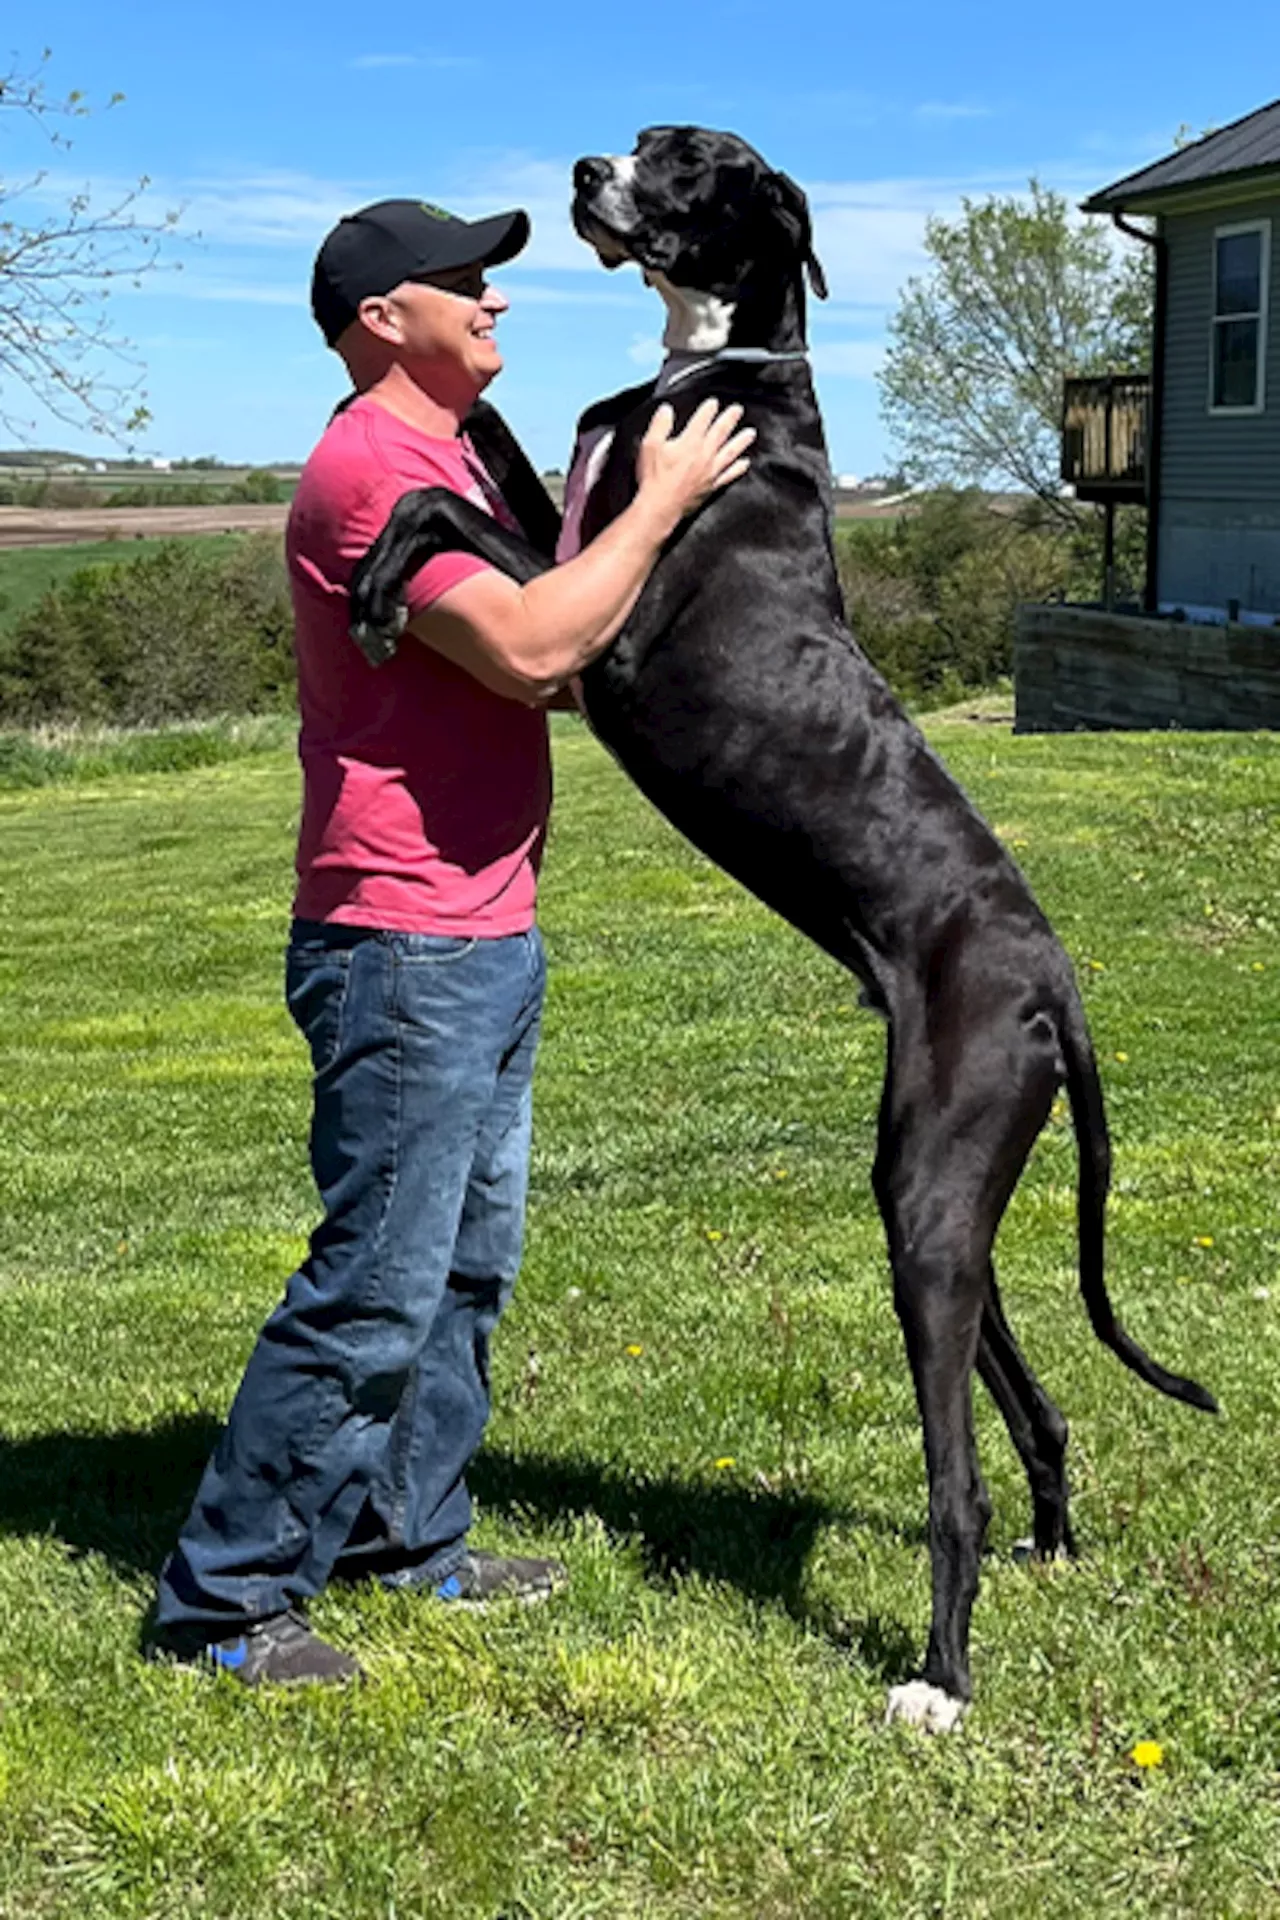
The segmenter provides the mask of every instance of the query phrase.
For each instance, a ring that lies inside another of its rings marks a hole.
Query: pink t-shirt
[[[497,694],[408,634],[392,660],[374,669],[349,635],[347,583],[356,561],[376,538],[399,496],[414,488],[443,485],[512,522],[468,442],[424,435],[365,396],[334,418],[303,470],[288,522],[286,549],[294,606],[304,788],[294,913],[303,918],[418,932],[497,936],[526,931],[533,923],[537,875],[551,796],[547,727],[543,713]],[[409,582],[405,596],[415,615],[486,565],[472,555],[445,554],[430,560]]]

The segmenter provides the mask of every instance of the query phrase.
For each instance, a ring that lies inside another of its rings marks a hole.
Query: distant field
[[[0,485],[28,487],[46,484],[60,488],[91,490],[96,495],[108,494],[119,489],[140,486],[160,488],[187,488],[195,486],[221,489],[241,485],[251,474],[270,472],[287,492],[297,484],[298,469],[278,467],[230,467],[211,469],[182,468],[167,470],[144,467],[110,470],[104,473],[60,470],[52,467],[40,468],[11,464],[0,459]]]
[[[23,612],[36,603],[51,587],[57,586],[81,568],[102,563],[114,563],[135,556],[140,549],[134,540],[121,538],[81,543],[24,547],[0,551],[0,648]],[[229,534],[191,536],[205,542],[212,540],[225,547],[237,536]]]

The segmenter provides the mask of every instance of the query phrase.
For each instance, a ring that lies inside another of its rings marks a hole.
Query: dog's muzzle
[[[574,196],[572,207],[572,223],[579,236],[595,247],[604,265],[615,266],[633,257],[625,239],[638,220],[631,183],[635,160],[603,156],[586,156],[576,161],[573,172]]]
[[[612,173],[612,162],[603,156],[586,156],[576,162],[573,171],[573,181],[575,193],[582,198],[589,198],[608,182]]]

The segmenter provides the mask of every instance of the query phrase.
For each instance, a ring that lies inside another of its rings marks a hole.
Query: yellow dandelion
[[[736,1459],[732,1456],[720,1456],[714,1462],[714,1466],[717,1471],[723,1471],[731,1469],[736,1465]]]
[[[1124,1064],[1128,1063],[1130,1057],[1127,1051],[1117,1050],[1114,1055],[1114,1059],[1119,1063]]]
[[[1258,961],[1252,964],[1252,971],[1259,973],[1265,971],[1265,963]]]
[[[1215,1245],[1213,1236],[1209,1235],[1199,1235],[1195,1237],[1194,1245],[1203,1249],[1210,1249]]]
[[[784,1168],[775,1169],[774,1178],[779,1181],[786,1180],[789,1176],[789,1170]]]
[[[709,1242],[717,1243],[723,1240],[723,1233],[719,1230],[709,1228],[704,1231]]]
[[[1149,1740],[1137,1741],[1129,1756],[1138,1769],[1147,1770],[1160,1767],[1164,1760],[1164,1750],[1160,1743]]]
[[[1096,973],[1100,973],[1105,970],[1105,964],[1098,960],[1090,957],[1087,962],[1089,970]]]
[[[627,1355],[634,1358],[642,1356],[644,1349],[642,1345],[638,1344],[629,1344],[625,1350]]]

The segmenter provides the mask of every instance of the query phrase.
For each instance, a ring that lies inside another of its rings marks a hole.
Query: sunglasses
[[[483,264],[478,264],[436,273],[425,273],[412,276],[414,283],[429,286],[438,290],[475,301],[481,298],[488,284]]]

